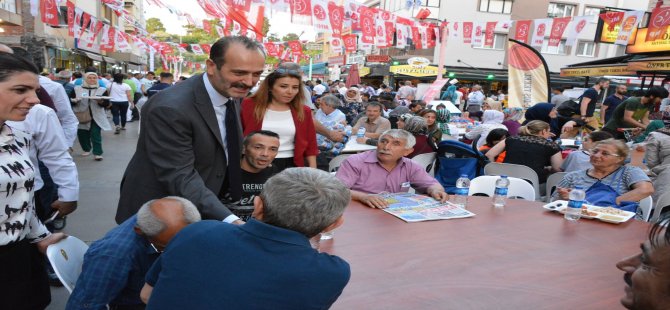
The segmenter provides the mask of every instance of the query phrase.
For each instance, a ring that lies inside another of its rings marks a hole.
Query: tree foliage
[[[166,29],[163,24],[158,18],[153,17],[146,20],[146,31],[152,34],[156,32],[166,32]]]

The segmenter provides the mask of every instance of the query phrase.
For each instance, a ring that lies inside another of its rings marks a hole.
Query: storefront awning
[[[103,61],[103,57],[100,55],[89,52],[84,52],[85,55],[89,58],[93,60],[102,62]]]
[[[103,59],[104,59],[106,63],[111,64],[117,64],[118,62],[114,58],[108,57],[103,57]]]
[[[561,77],[580,77],[603,76],[609,75],[612,76],[632,76],[636,77],[642,74],[651,74],[670,75],[670,56],[654,56],[632,55],[616,57],[596,61],[571,65],[561,69]]]
[[[670,57],[648,57],[635,60],[629,62],[628,67],[630,70],[642,72],[650,72],[665,71],[665,73],[670,74]]]

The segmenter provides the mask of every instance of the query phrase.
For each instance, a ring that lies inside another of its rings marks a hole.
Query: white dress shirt
[[[217,121],[223,144],[224,151],[228,160],[229,160],[228,152],[227,147],[227,138],[225,126],[225,117],[227,110],[226,104],[229,99],[221,94],[213,87],[208,78],[207,74],[203,74],[203,79],[205,87],[209,97],[212,102],[214,110],[216,115]],[[223,220],[224,222],[231,223],[239,219],[240,218],[234,215],[230,215]]]
[[[60,122],[65,139],[68,147],[71,147],[76,139],[77,129],[79,123],[71,108],[71,103],[64,88],[61,84],[55,82],[46,77],[40,76],[39,81],[40,85],[46,90],[54,103],[56,110],[56,114]]]
[[[29,156],[34,167],[38,167],[38,160],[43,162],[49,170],[49,173],[55,183],[58,187],[58,199],[65,202],[78,201],[79,195],[79,189],[78,174],[76,166],[68,151],[69,146],[66,145],[66,141],[55,111],[47,106],[38,104],[31,108],[25,120],[20,122],[10,121],[5,122],[11,127],[26,132],[32,137],[32,146],[30,149]],[[35,192],[45,186],[39,172],[35,172]]]

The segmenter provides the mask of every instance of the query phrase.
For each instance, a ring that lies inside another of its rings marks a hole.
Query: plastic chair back
[[[488,163],[484,168],[485,175],[506,175],[509,177],[513,177],[523,179],[529,181],[534,189],[536,197],[541,197],[539,178],[536,172],[529,167],[521,165],[514,164],[500,163]]]
[[[345,159],[354,154],[340,154],[332,159],[329,163],[329,167],[328,172],[336,172],[339,167]]]
[[[641,200],[640,200],[638,208],[636,212],[636,218],[637,218],[646,222],[648,222],[651,217],[652,210],[653,206],[653,200],[651,196],[649,196],[645,198]]]
[[[436,156],[436,152],[432,152],[430,153],[426,153],[417,155],[410,159],[424,167],[426,171],[429,175],[434,176],[434,169]]]
[[[558,172],[552,174],[548,176],[546,183],[546,194],[545,201],[547,202],[551,202],[551,197],[554,192],[555,191],[557,186],[567,173],[565,172]]]
[[[84,255],[88,249],[88,245],[81,240],[73,236],[69,236],[57,243],[48,246],[46,254],[56,274],[67,290],[71,293],[74,287],[78,277],[81,272]]]
[[[668,191],[661,196],[656,204],[655,208],[654,209],[653,214],[650,220],[651,222],[655,222],[659,219],[663,209],[667,207],[670,207],[670,191]]]
[[[508,177],[510,184],[508,188],[508,197],[513,198],[520,198],[526,200],[534,201],[536,197],[534,187],[523,179],[512,177]],[[495,182],[501,177],[497,176],[481,176],[471,180],[468,195],[483,194],[492,197],[495,190]]]

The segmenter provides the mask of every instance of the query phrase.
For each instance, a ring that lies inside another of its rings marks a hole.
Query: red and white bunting
[[[552,24],[548,45],[554,47],[559,46],[561,40],[563,35],[568,25],[572,18],[570,17],[562,17],[560,18],[554,18]]]
[[[73,2],[68,0],[66,4],[67,8],[67,14],[68,34],[71,37],[75,36],[74,35],[74,29],[75,11],[75,7]]]
[[[264,45],[267,55],[269,56],[276,57],[280,57],[278,45],[275,43],[271,42],[267,42],[262,44]]]
[[[296,55],[302,55],[303,53],[302,48],[302,44],[301,42],[297,40],[292,40],[294,41],[289,41],[287,42],[288,46],[293,54]]]
[[[638,24],[642,19],[644,15],[645,11],[639,10],[637,11],[629,11],[624,14],[622,25],[617,36],[617,38],[614,44],[621,45],[628,45],[630,38],[632,34],[633,30],[637,28]]]
[[[532,20],[519,20],[521,21],[516,21],[516,23],[514,39],[524,43],[528,43],[529,36],[531,32],[531,24]]]
[[[115,35],[116,39],[115,40],[116,50],[119,51],[124,52],[131,51],[131,47],[126,36],[127,35],[124,31],[117,29],[115,29]]]
[[[291,0],[290,5],[291,3],[291,21],[296,24],[307,25],[312,25],[312,6],[310,0]]]
[[[462,28],[462,23],[458,22],[450,22],[452,23],[447,23],[447,30],[450,37],[454,39],[458,39],[462,37],[462,31],[461,26]]]
[[[332,33],[331,26],[330,17],[328,11],[328,4],[327,0],[311,0],[312,9],[312,24],[314,29],[317,33],[321,33],[325,32]]]
[[[579,34],[584,30],[587,24],[594,20],[595,16],[591,15],[592,16],[580,16],[574,17],[568,25],[566,37],[566,46],[571,46],[575,45]]]
[[[339,54],[337,55],[343,54],[344,46],[343,42],[341,38],[336,38],[332,37],[330,41],[331,51],[334,53]]]
[[[543,45],[545,37],[548,33],[551,27],[553,19],[551,18],[544,19],[534,19],[534,29],[532,38],[530,46],[540,47]]]
[[[386,47],[391,47],[393,43],[393,37],[395,32],[395,28],[394,23],[390,21],[386,21],[385,23],[386,37],[386,43],[387,41]]]
[[[191,44],[191,49],[194,54],[199,55],[204,55],[204,53],[200,45],[198,44]]]
[[[427,27],[422,26],[418,26],[420,27],[417,27],[420,35],[421,41],[421,49],[426,49],[430,48],[429,45],[429,35],[432,35],[432,31],[430,32],[428,32]]]
[[[353,0],[345,0],[344,5],[344,22],[343,27],[349,28],[349,30],[353,31],[357,31],[361,30],[360,23],[360,8],[364,6],[362,6]]]
[[[333,1],[328,1],[328,10],[329,20],[331,27],[332,32],[332,36],[336,38],[340,38],[341,36],[344,19],[344,8],[338,5]]]
[[[204,54],[208,55],[210,54],[211,46],[213,45],[209,44],[200,44],[200,46],[201,48],[204,53]]]
[[[211,34],[212,28],[211,30],[212,26],[210,22],[211,21],[206,20],[202,20],[202,27],[204,31]]]
[[[651,16],[649,20],[647,35],[644,41],[652,41],[656,40],[661,39],[666,32],[667,28],[670,23],[670,7],[659,7],[652,10]]]
[[[418,28],[419,27],[413,26],[411,28],[410,26],[411,32],[411,36],[412,42],[414,45],[416,49],[423,49],[421,35]]]

